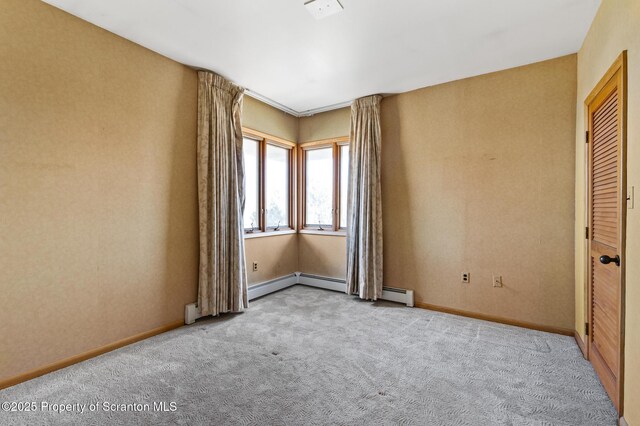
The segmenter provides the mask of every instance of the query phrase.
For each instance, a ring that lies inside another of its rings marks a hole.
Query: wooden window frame
[[[244,228],[244,234],[248,235],[280,233],[286,233],[297,230],[296,210],[295,208],[297,199],[296,182],[297,170],[296,166],[297,162],[297,154],[296,143],[271,135],[248,128],[242,127],[243,138],[251,139],[258,142],[258,228]],[[274,227],[266,227],[266,153],[268,144],[289,150],[288,161],[288,204],[289,224],[276,230]]]
[[[298,149],[299,167],[298,165],[299,174],[298,181],[300,182],[299,189],[299,199],[298,218],[299,230],[304,231],[311,231],[319,233],[325,232],[346,234],[346,227],[340,227],[340,198],[348,194],[340,194],[340,180],[341,146],[349,145],[349,136],[340,137],[304,143],[299,145]],[[311,150],[324,148],[332,148],[333,170],[332,225],[328,228],[319,229],[318,225],[307,225],[306,220],[306,152]]]
[[[335,161],[335,166],[337,170],[336,175],[336,190],[339,194],[338,198],[334,201],[338,204],[336,204],[336,216],[337,230],[346,232],[347,227],[345,222],[344,227],[340,222],[340,217],[341,213],[340,209],[342,197],[348,198],[348,194],[342,194],[341,192],[342,180],[341,171],[342,153],[341,146],[349,146],[349,154],[350,152],[350,145],[348,137],[346,141],[337,143],[337,157]]]

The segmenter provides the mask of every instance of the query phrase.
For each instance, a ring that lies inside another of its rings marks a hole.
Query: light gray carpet
[[[307,425],[318,424],[489,425],[615,425],[616,413],[589,364],[583,359],[572,338],[485,322],[387,303],[369,303],[338,293],[296,286],[254,301],[246,313],[201,321],[0,392],[0,401],[89,403],[148,404],[153,411],[153,402],[176,402],[175,412],[88,412],[78,414],[0,412],[0,424],[108,424]]]

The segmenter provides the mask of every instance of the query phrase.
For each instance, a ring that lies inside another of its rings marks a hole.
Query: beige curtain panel
[[[216,74],[200,71],[198,75],[198,122],[197,141],[200,251],[198,305],[201,315],[216,315],[226,312],[238,312],[247,308],[247,282],[243,233],[244,185],[244,168],[242,150],[242,137],[241,114],[244,90]]]
[[[383,236],[380,174],[381,146],[380,107],[381,96],[377,95],[359,99],[353,102],[351,110],[350,150],[347,221],[347,294],[358,294],[361,299],[376,300],[382,296],[383,282]]]

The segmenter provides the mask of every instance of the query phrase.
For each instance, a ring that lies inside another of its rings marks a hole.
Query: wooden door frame
[[[590,360],[591,355],[592,311],[592,275],[591,260],[592,214],[591,208],[592,192],[591,184],[592,176],[592,138],[593,132],[589,110],[589,106],[614,77],[620,71],[620,82],[618,86],[618,91],[621,101],[619,105],[620,115],[620,125],[618,131],[620,156],[619,154],[620,210],[620,237],[618,250],[621,261],[618,273],[620,282],[618,311],[620,331],[618,346],[619,350],[618,377],[618,405],[619,415],[623,416],[624,402],[624,387],[625,311],[626,236],[627,196],[627,131],[626,127],[627,119],[627,51],[625,50],[617,58],[586,99],[584,103],[586,133],[587,137],[586,162],[586,197],[585,202],[588,233],[585,253],[586,283],[586,310],[589,335],[585,336],[586,358]]]

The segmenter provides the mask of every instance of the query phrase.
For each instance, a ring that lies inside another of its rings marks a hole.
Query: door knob
[[[610,257],[606,255],[604,255],[600,257],[600,262],[603,264],[609,264],[612,262],[616,264],[618,266],[620,266],[620,259],[619,255],[617,255],[613,258]]]

